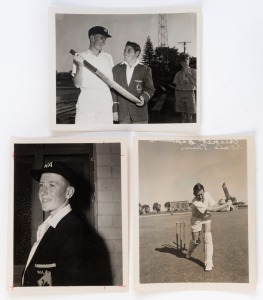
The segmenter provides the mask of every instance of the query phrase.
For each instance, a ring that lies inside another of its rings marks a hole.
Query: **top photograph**
[[[49,9],[50,37],[50,127],[52,131],[178,131],[198,130],[200,126],[200,39],[200,12],[198,8],[191,8],[169,9],[169,13],[162,10],[132,11],[106,10],[108,11],[89,10]]]

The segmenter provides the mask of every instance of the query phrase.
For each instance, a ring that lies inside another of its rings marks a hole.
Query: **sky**
[[[132,41],[138,43],[143,50],[147,38],[149,35],[155,49],[158,45],[159,14],[119,14],[115,15],[73,14],[56,14],[56,67],[58,72],[71,70],[72,66],[72,57],[68,50],[73,49],[77,52],[85,51],[89,48],[88,30],[94,26],[102,26],[107,28],[109,33],[113,37],[106,40],[104,51],[110,53],[113,59],[115,65],[123,60],[123,51],[127,41]],[[195,13],[177,13],[175,14],[166,14],[167,25],[168,43],[169,47],[173,47],[178,48],[179,52],[183,52],[183,45],[177,43],[183,41],[192,42],[187,44],[187,52],[192,56],[197,56],[196,42],[197,19]]]
[[[139,141],[139,201],[142,205],[147,203],[152,208],[153,203],[157,202],[163,206],[166,201],[181,201],[185,200],[190,201],[193,199],[193,187],[198,182],[204,185],[206,191],[210,192],[215,201],[226,197],[225,196],[222,187],[224,181],[227,185],[231,196],[236,197],[237,201],[241,201],[248,202],[247,195],[247,151],[246,140],[239,140],[237,145],[233,144],[217,146],[218,145],[209,145],[201,146],[202,142],[196,140],[194,145],[187,143],[181,145],[177,143],[166,141]],[[198,147],[201,149],[192,149]],[[233,147],[233,149],[226,148]]]

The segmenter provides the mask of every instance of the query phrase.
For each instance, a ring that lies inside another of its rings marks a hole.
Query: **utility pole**
[[[186,44],[188,43],[192,43],[189,41],[181,41],[183,42],[178,42],[178,44],[183,44],[184,50],[184,54],[186,54]]]

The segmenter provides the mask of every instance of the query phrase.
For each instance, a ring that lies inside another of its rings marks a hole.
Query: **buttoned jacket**
[[[147,104],[150,99],[153,95],[155,90],[154,88],[151,69],[147,66],[142,64],[137,64],[134,69],[130,84],[127,83],[126,72],[127,67],[125,63],[121,63],[116,65],[113,69],[113,76],[115,81],[132,94],[138,98],[141,96],[144,98],[145,103],[141,108],[134,103],[128,100],[114,90],[112,91],[113,101],[114,102],[113,109],[114,112],[118,112],[119,121],[123,121],[128,113],[132,120],[137,122],[144,121],[148,120],[148,108]]]

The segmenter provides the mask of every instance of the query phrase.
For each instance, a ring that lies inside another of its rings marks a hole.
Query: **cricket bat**
[[[141,100],[133,95],[113,80],[109,78],[104,74],[96,68],[91,64],[85,60],[83,62],[86,67],[92,72],[95,74],[104,82],[109,86],[114,89],[127,99],[137,104],[141,104]],[[77,53],[72,49],[71,48],[70,52],[73,56],[74,55]]]

